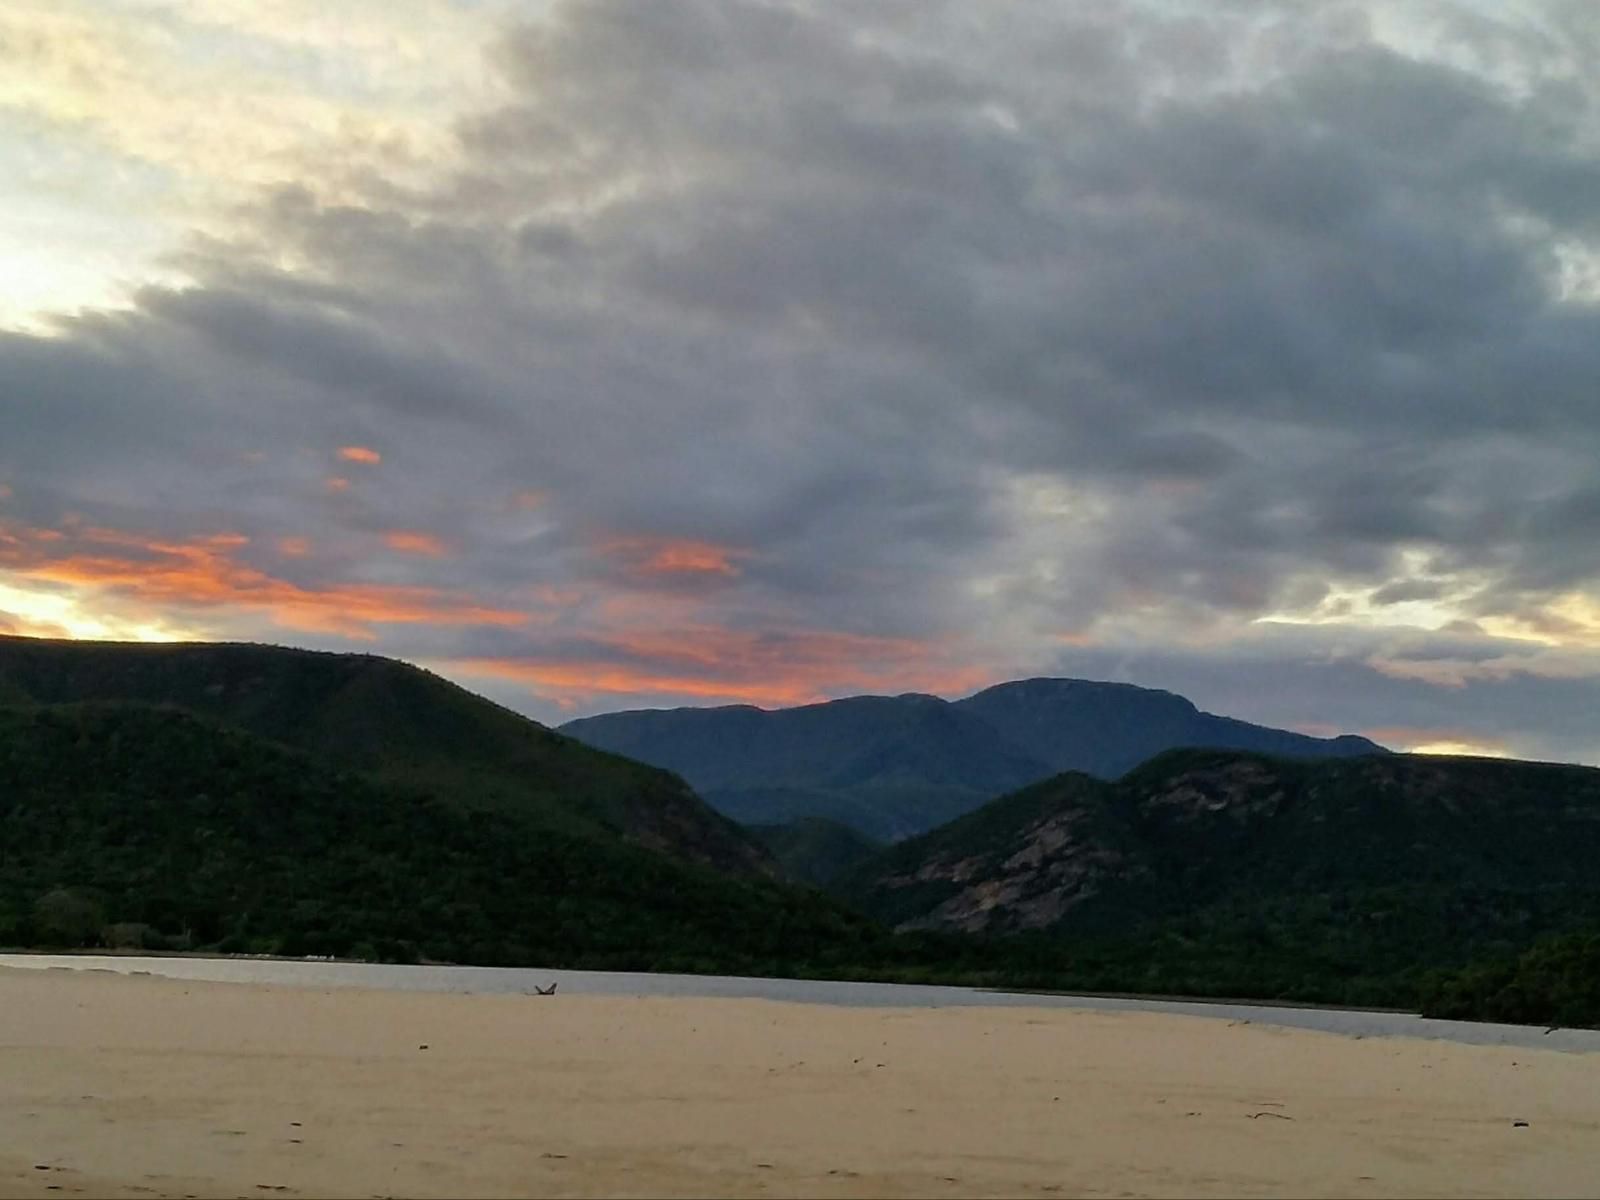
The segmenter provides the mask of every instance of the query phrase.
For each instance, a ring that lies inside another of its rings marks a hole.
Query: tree
[[[39,897],[34,906],[35,932],[44,944],[68,947],[77,947],[97,944],[106,918],[102,906],[93,898],[75,889],[57,888]]]

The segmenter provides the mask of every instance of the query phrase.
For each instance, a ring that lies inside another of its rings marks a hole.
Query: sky
[[[0,33],[0,632],[90,638],[250,640],[401,656],[547,722],[621,708],[738,703],[780,706],[863,692],[961,695],[1008,678],[1060,674],[1170,688],[1213,711],[1315,733],[1360,732],[1392,746],[1600,763],[1600,76],[1600,7],[1589,0],[1318,3],[627,0],[5,0]]]

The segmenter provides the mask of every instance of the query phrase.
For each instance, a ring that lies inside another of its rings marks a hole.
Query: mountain
[[[1389,981],[1373,995],[1394,996],[1394,980],[1528,947],[1542,936],[1573,932],[1600,918],[1600,769],[1510,761],[1390,755],[1299,761],[1227,751],[1171,751],[1112,783],[1068,773],[1017,792],[921,837],[894,846],[834,880],[830,890],[896,927],[1044,937],[1070,949],[1082,984],[1146,990],[1362,998],[1345,987],[1352,980]]]
[[[1125,685],[1066,679],[1036,679],[998,685],[956,703],[925,695],[867,696],[772,711],[747,706],[631,711],[578,719],[560,730],[590,745],[676,771],[717,809],[745,824],[780,824],[812,816],[838,821],[878,840],[893,840],[921,833],[1005,793],[1067,769],[1111,779],[1166,748],[1194,746],[1244,749],[1289,756],[1343,756],[1381,752],[1382,748],[1360,737],[1320,739],[1203,713],[1174,693]]]
[[[1049,767],[997,737],[992,726],[935,696],[907,695],[895,697],[862,697],[775,711],[743,706],[629,712],[576,720],[560,730],[590,745],[673,770],[690,780],[711,805],[743,824],[781,824],[811,816],[835,820],[878,840],[904,837],[972,809],[993,796],[1049,773]]]
[[[785,877],[821,887],[843,872],[871,858],[883,849],[883,844],[867,837],[849,826],[822,818],[810,817],[786,824],[750,826],[749,831],[774,855]]]
[[[112,946],[459,962],[631,969],[810,973],[877,956],[886,934],[818,893],[759,878],[733,878],[623,841],[554,829],[527,806],[470,807],[332,768],[317,758],[179,709],[124,703],[0,708],[0,945]]]
[[[1353,734],[1327,739],[1261,726],[1204,712],[1190,701],[1171,692],[1126,684],[1072,679],[1038,678],[999,684],[958,702],[953,706],[984,721],[1015,746],[1048,765],[1052,772],[1077,771],[1105,779],[1114,779],[1163,751],[1179,748],[1235,749],[1294,758],[1349,757],[1383,752],[1382,746]]]
[[[757,877],[733,878],[622,841],[556,830],[527,809],[474,808],[329,767],[323,760],[176,708],[127,703],[0,707],[0,946],[97,946],[616,969],[728,972],[1413,1005],[1451,1016],[1600,1024],[1600,887],[1588,873],[1600,840],[1600,771],[1512,764],[1367,759],[1357,763],[1289,763],[1243,755],[1171,753],[1116,785],[1068,774],[1004,799],[926,837],[891,848],[841,881],[838,889],[910,926],[979,929],[988,937],[913,929],[896,934],[819,893]]]
[[[249,644],[163,644],[56,641],[0,636],[0,703],[136,702],[180,707],[305,753],[339,770],[359,772],[376,782],[421,790],[469,808],[515,813],[542,828],[578,835],[626,840],[682,859],[737,873],[769,873],[774,865],[763,849],[731,821],[707,807],[682,781],[666,772],[587,747],[414,666],[370,655],[334,654]]]

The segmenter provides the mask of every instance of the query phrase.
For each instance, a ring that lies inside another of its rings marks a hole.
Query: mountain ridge
[[[766,851],[735,824],[703,803],[682,780],[667,772],[584,745],[414,665],[374,655],[333,653],[251,643],[139,643],[70,641],[0,636],[0,696],[38,704],[126,702],[174,705],[312,755],[341,770],[359,772],[381,783],[428,791],[466,807],[515,810],[554,830],[598,837],[620,836],[640,846],[733,873],[771,874],[775,867]]]
[[[841,822],[874,839],[895,840],[924,832],[999,796],[1069,769],[1112,779],[1163,750],[1198,744],[1312,757],[1383,753],[1385,748],[1352,734],[1326,740],[1203,712],[1177,693],[1122,683],[1040,677],[998,684],[954,701],[920,693],[850,697],[809,705],[768,710],[746,705],[621,711],[568,721],[559,730],[592,745],[673,770],[690,782],[709,804],[747,825],[769,825],[816,817]]]

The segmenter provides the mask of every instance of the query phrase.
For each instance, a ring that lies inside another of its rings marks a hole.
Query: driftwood
[[[546,996],[555,994],[559,981],[551,983],[547,988],[542,988],[535,985],[534,989],[535,993],[542,996]]]

